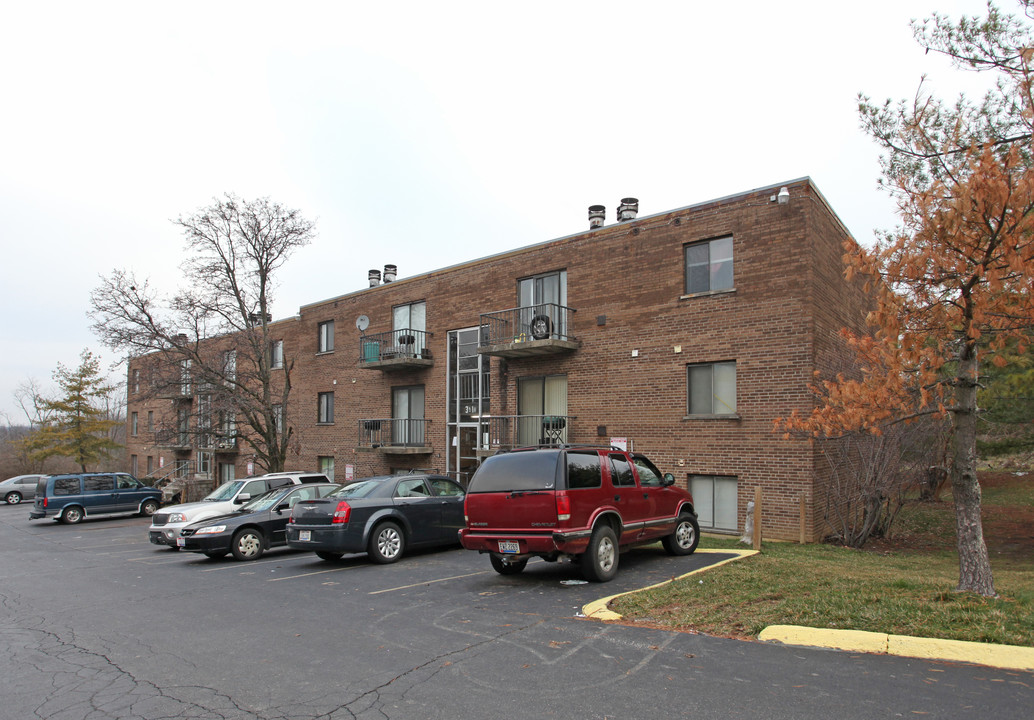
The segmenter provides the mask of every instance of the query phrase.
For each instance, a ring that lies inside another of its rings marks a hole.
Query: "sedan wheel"
[[[369,541],[368,554],[376,562],[384,564],[395,562],[400,558],[404,550],[405,540],[400,527],[396,523],[388,521],[383,523],[376,528]]]
[[[262,555],[264,549],[262,537],[257,530],[249,529],[245,529],[237,533],[233,539],[231,549],[234,556],[237,560],[245,561],[256,560]]]
[[[21,493],[17,492],[9,492],[5,497],[5,502],[10,505],[18,504],[22,501],[22,497]]]

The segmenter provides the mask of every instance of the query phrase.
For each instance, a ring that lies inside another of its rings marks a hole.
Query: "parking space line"
[[[274,557],[264,560],[255,560],[242,563],[235,560],[227,564],[204,569],[203,572],[210,572],[226,570],[241,570],[249,567],[278,562],[283,562],[283,558]],[[195,555],[200,555],[200,553],[189,553]],[[204,558],[198,557],[199,562]]]
[[[342,567],[316,571],[291,576],[268,579],[267,582],[276,582],[284,580],[288,580],[328,573],[357,569],[368,566],[362,565],[355,565],[353,566]]]
[[[398,587],[379,590],[367,593],[373,595],[407,589],[424,585],[428,585],[436,583],[465,578],[489,573],[491,571],[482,571],[473,573],[420,582]]]

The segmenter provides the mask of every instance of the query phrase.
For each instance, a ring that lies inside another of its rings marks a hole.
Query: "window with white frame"
[[[139,385],[140,377],[140,373],[139,369],[133,369],[132,373],[133,393],[139,393],[140,389]]]
[[[284,416],[283,405],[279,404],[275,404],[272,409],[273,419],[274,425],[277,435],[282,435],[284,430]]]
[[[334,423],[334,392],[322,392],[318,394],[318,423]]]
[[[698,514],[698,521],[701,528],[733,532],[738,531],[738,485],[736,476],[689,475],[689,488],[694,498],[694,508]]]
[[[230,350],[223,353],[223,372],[225,380],[229,383],[236,381],[237,358],[236,350]]]
[[[282,369],[284,365],[283,348],[283,340],[273,340],[270,344],[270,369]]]
[[[735,415],[737,406],[736,401],[736,362],[731,361],[714,363],[687,365],[687,409],[689,415]]]
[[[318,323],[318,352],[323,353],[332,352],[334,349],[334,320]]]
[[[685,246],[685,294],[706,293],[734,289],[733,260],[733,238],[729,236]]]
[[[320,472],[327,476],[329,480],[334,481],[334,456],[318,456],[318,464]]]
[[[200,475],[207,476],[211,473],[212,465],[212,452],[198,452],[196,458],[196,463],[197,473]]]
[[[424,349],[426,322],[426,303],[421,301],[403,305],[393,306],[392,311],[392,318],[395,344],[403,345],[406,352],[420,357]]]

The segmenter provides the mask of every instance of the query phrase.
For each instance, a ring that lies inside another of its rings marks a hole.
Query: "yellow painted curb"
[[[728,550],[712,549],[696,550],[700,554],[732,554],[736,556],[665,581],[653,585],[622,593],[615,594],[589,603],[582,608],[582,613],[585,617],[598,620],[619,620],[623,616],[608,609],[609,603],[616,598],[626,595],[662,586],[669,583],[745,557],[755,555],[759,551],[732,549]]]
[[[1015,670],[1034,671],[1034,647],[1029,647],[894,635],[883,633],[815,628],[799,626],[775,625],[764,628],[758,639],[791,645],[832,648],[842,650],[957,662],[962,662]]]

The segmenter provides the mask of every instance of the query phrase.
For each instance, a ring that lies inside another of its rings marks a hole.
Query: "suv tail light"
[[[558,520],[563,521],[571,520],[571,499],[566,493],[561,491],[556,493],[555,497],[556,503],[556,508]]]
[[[342,500],[338,504],[334,514],[333,512],[332,524],[336,524],[347,523],[349,519],[351,509],[349,505],[346,501]]]

